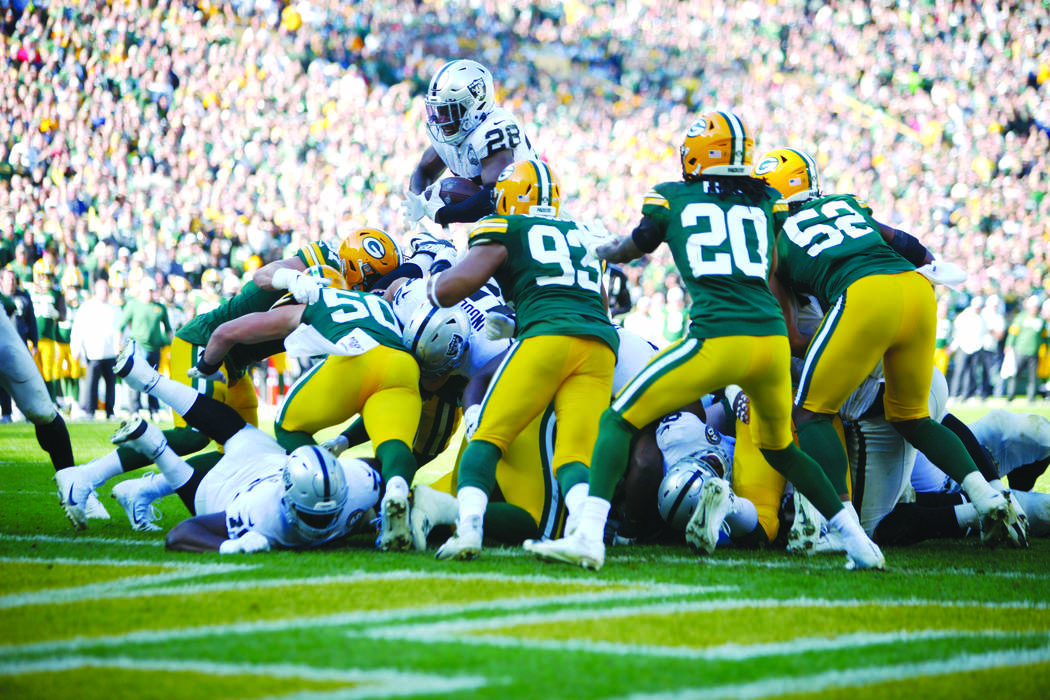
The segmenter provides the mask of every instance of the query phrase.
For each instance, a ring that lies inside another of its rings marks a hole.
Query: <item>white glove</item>
[[[440,183],[435,183],[425,190],[419,197],[419,204],[422,206],[424,215],[432,220],[436,221],[436,214],[438,210],[445,206],[444,202],[440,199]]]
[[[728,385],[725,390],[725,394],[728,401],[729,401],[736,416],[742,423],[749,424],[750,420],[750,400],[746,393],[737,385]]]
[[[463,417],[465,429],[465,437],[468,442],[471,440],[477,428],[480,416],[481,410],[480,404],[475,404],[466,408],[463,413]]]
[[[280,290],[289,290],[298,303],[305,304],[315,303],[319,298],[321,289],[331,284],[329,279],[310,276],[289,268],[282,268],[275,271],[272,280],[273,288]]]
[[[484,324],[484,333],[486,338],[494,341],[512,337],[515,331],[516,323],[514,319],[494,311],[491,311],[486,314],[486,318]]]
[[[402,203],[402,215],[405,219],[408,225],[413,225],[423,218],[426,212],[423,202],[423,196],[412,192],[409,190],[404,191],[404,199]]]
[[[946,261],[936,260],[928,264],[918,268],[916,271],[923,275],[932,282],[942,284],[954,289],[961,284],[967,279],[967,273],[961,267],[956,264]]]
[[[220,554],[233,554],[240,553],[251,554],[270,550],[270,543],[267,537],[257,532],[250,530],[239,538],[231,540],[227,540],[221,543],[219,549]]]
[[[196,366],[191,368],[187,372],[187,377],[197,380],[211,381],[215,382],[226,383],[226,378],[221,369],[211,374],[203,374]]]
[[[319,445],[330,452],[333,456],[337,457],[349,447],[348,439],[344,435],[341,434]]]

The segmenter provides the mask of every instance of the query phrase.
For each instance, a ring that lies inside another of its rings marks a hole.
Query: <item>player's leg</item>
[[[551,406],[528,424],[506,449],[497,466],[494,502],[489,503],[484,516],[484,531],[486,536],[508,544],[519,544],[525,540],[553,534],[559,515],[560,491],[554,476],[554,441],[556,420]]]
[[[347,421],[358,412],[364,401],[376,388],[363,384],[366,368],[365,359],[381,348],[376,348],[365,355],[354,357],[330,356],[307,370],[290,389],[279,409],[274,426],[276,439],[288,452],[304,445],[316,444],[313,435],[319,430]]]
[[[258,427],[258,396],[250,376],[247,372],[231,385],[227,386],[224,403],[234,409],[243,420],[250,425]]]
[[[171,346],[170,371],[170,379],[191,388],[198,393],[226,403],[228,387],[226,383],[197,379],[190,379],[186,374],[194,366],[205,348],[189,343],[176,335]],[[177,411],[173,417],[174,426],[178,428],[186,425],[184,418]]]
[[[435,555],[439,558],[471,559],[479,555],[481,548],[483,518],[495,481],[497,465],[505,450],[530,422],[544,411],[566,376],[571,373],[574,364],[572,336],[540,336],[525,339],[514,345],[506,355],[493,377],[482,401],[477,428],[460,461],[457,486],[459,513],[457,532]]]
[[[740,498],[753,504],[758,527],[752,529],[751,533],[745,533],[742,542],[745,546],[761,546],[773,541],[778,535],[780,523],[778,513],[781,500],[786,483],[784,476],[772,468],[755,445],[748,425],[737,419],[736,426],[736,439],[733,464],[732,485],[733,492]],[[740,537],[734,537],[734,541],[741,545]],[[741,522],[740,527],[735,529],[745,530]]]
[[[905,293],[902,317],[892,343],[883,360],[886,389],[884,401],[886,417],[898,432],[937,466],[961,485],[981,515],[983,538],[992,540],[1007,539],[1016,546],[1027,546],[1026,528],[1008,499],[991,487],[981,474],[962,441],[950,430],[930,417],[927,402],[932,370],[930,359],[935,344],[936,304],[932,289],[926,279],[914,272],[893,276],[901,279],[901,286]]]

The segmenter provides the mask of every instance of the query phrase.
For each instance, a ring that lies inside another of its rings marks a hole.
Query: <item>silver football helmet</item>
[[[287,519],[308,539],[321,539],[331,534],[338,525],[339,517],[348,499],[348,488],[343,468],[328,450],[314,445],[298,447],[288,457],[283,469],[283,480],[284,492],[281,502],[282,511]]]
[[[425,305],[415,313],[404,327],[402,339],[405,346],[417,359],[422,376],[433,378],[450,373],[461,364],[467,352],[471,325],[465,311],[461,307],[439,308]]]
[[[680,460],[671,466],[661,482],[658,493],[658,509],[665,522],[674,530],[683,531],[698,506],[704,482],[710,477],[726,478],[729,473],[729,466],[723,452],[711,449],[703,449]]]
[[[483,65],[471,60],[454,60],[443,66],[431,81],[425,97],[427,113],[427,127],[434,140],[455,146],[460,144],[484,119],[495,107],[492,74]]]

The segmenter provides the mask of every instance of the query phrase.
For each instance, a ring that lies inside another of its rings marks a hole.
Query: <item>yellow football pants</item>
[[[928,399],[936,332],[936,301],[930,282],[916,271],[889,275],[872,275],[852,283],[828,312],[809,346],[795,399],[796,404],[816,413],[835,413],[881,359],[885,378],[885,416],[892,422],[928,417]]]
[[[204,348],[187,342],[181,338],[175,337],[170,348],[170,363],[171,379],[190,386],[200,393],[213,398],[231,407],[249,424],[258,427],[258,397],[249,375],[244,375],[231,386],[223,382],[199,380],[191,380],[187,375],[188,370],[195,365]],[[185,427],[186,423],[179,414],[174,414],[174,427]],[[230,376],[226,368],[226,376]]]
[[[421,401],[419,390],[419,368],[413,356],[402,350],[379,346],[359,356],[330,356],[306,372],[291,388],[279,411],[275,425],[286,431],[300,431],[312,434],[324,428],[344,423],[360,412],[373,446],[378,446],[393,438],[411,446],[420,419]]]

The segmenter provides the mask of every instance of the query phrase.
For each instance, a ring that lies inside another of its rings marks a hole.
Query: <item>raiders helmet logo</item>
[[[483,101],[485,97],[485,83],[484,79],[479,77],[468,84],[467,89],[476,100]]]
[[[764,158],[755,166],[754,171],[755,175],[765,175],[771,173],[776,170],[780,163],[779,159],[774,156],[770,156],[765,158]]]
[[[461,348],[463,344],[463,337],[457,334],[452,336],[448,344],[446,351],[446,356],[451,357],[458,357],[461,352]]]
[[[366,252],[371,256],[378,259],[383,258],[386,253],[385,246],[381,240],[373,237],[364,237],[362,240],[362,245]]]

